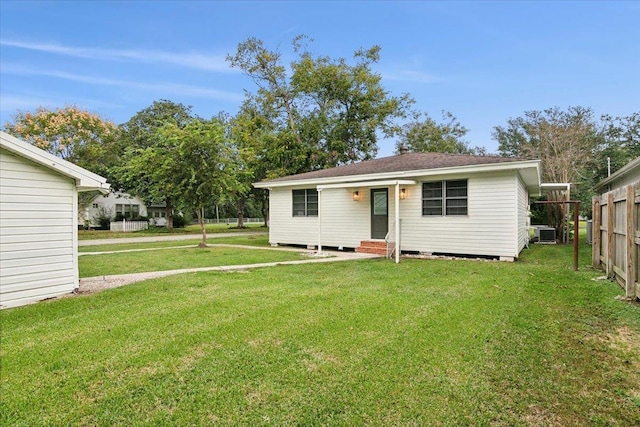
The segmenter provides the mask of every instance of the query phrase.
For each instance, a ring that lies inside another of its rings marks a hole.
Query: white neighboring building
[[[79,287],[77,241],[78,219],[78,193],[97,190],[107,192],[109,188],[106,179],[18,139],[4,132],[0,132],[0,307],[12,307],[70,293]]]
[[[624,187],[624,186],[640,182],[640,157],[639,157],[629,162],[629,163],[595,185],[594,190],[601,195],[609,191]]]
[[[99,195],[86,206],[84,211],[81,215],[81,221],[86,224],[92,227],[98,226],[96,219],[102,211],[106,211],[113,219],[119,214],[127,218],[148,217],[150,222],[158,226],[166,226],[166,216],[165,207],[161,205],[152,205],[147,207],[139,197],[119,192],[110,192],[105,195]]]
[[[398,262],[400,251],[411,252],[486,256],[508,259],[515,259],[528,241],[529,196],[540,193],[540,161],[514,158],[433,153],[409,153],[254,183],[254,188],[269,188],[269,239],[272,244],[291,244],[321,247],[354,248],[362,252],[385,251],[385,240],[391,242]]]

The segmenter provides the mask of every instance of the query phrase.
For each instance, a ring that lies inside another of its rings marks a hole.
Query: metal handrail
[[[386,253],[386,258],[389,259],[392,257],[395,251],[395,244],[391,246],[391,253],[390,250],[389,245],[391,242],[389,241],[389,237],[391,233],[391,231],[395,229],[395,223],[394,221],[393,226],[390,230],[389,229],[386,235],[385,235]]]

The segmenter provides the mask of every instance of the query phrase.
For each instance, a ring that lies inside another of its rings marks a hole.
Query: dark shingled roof
[[[304,173],[263,181],[263,183],[296,181],[301,180],[351,176],[382,173],[412,171],[476,165],[504,163],[528,160],[523,158],[488,156],[459,155],[439,153],[409,153],[364,161],[357,163],[340,166],[333,168]]]

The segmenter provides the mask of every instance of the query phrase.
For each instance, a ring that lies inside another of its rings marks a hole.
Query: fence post
[[[606,265],[606,274],[608,278],[613,278],[615,274],[614,271],[615,257],[615,239],[614,228],[615,208],[614,195],[612,191],[607,194],[607,209],[608,213],[607,224],[607,240],[608,248],[607,246]]]
[[[635,244],[636,218],[635,217],[635,185],[628,185],[626,189],[626,262],[625,293],[627,298],[631,298],[635,297],[636,262],[635,261],[636,257]]]
[[[601,238],[600,223],[601,225],[601,214],[600,198],[601,197],[597,196],[592,198],[592,215],[593,219],[592,228],[592,265],[595,269],[600,267]]]

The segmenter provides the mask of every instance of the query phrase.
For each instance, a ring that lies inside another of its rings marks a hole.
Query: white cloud
[[[222,72],[238,72],[230,68],[223,55],[209,55],[193,52],[179,53],[153,50],[131,49],[115,49],[95,48],[75,47],[52,43],[38,43],[7,39],[0,39],[0,46],[17,48],[79,58],[112,61],[132,61],[148,63],[164,63],[183,67]]]
[[[200,98],[213,99],[236,102],[240,102],[245,98],[243,94],[200,87],[191,85],[175,83],[148,83],[107,78],[77,74],[63,71],[43,70],[39,70],[8,64],[2,64],[0,68],[0,73],[5,74],[30,75],[51,77],[94,85],[113,86],[162,93],[170,93],[180,95],[187,95],[193,97]]]
[[[436,76],[432,74],[420,71],[413,70],[407,69],[399,69],[401,70],[385,71],[381,73],[383,80],[388,80],[404,82],[423,83],[434,83],[444,81],[445,79]]]
[[[36,108],[41,105],[48,105],[53,104],[52,100],[44,98],[38,96],[20,95],[1,93],[0,96],[0,102],[3,112],[7,111],[30,110]]]

